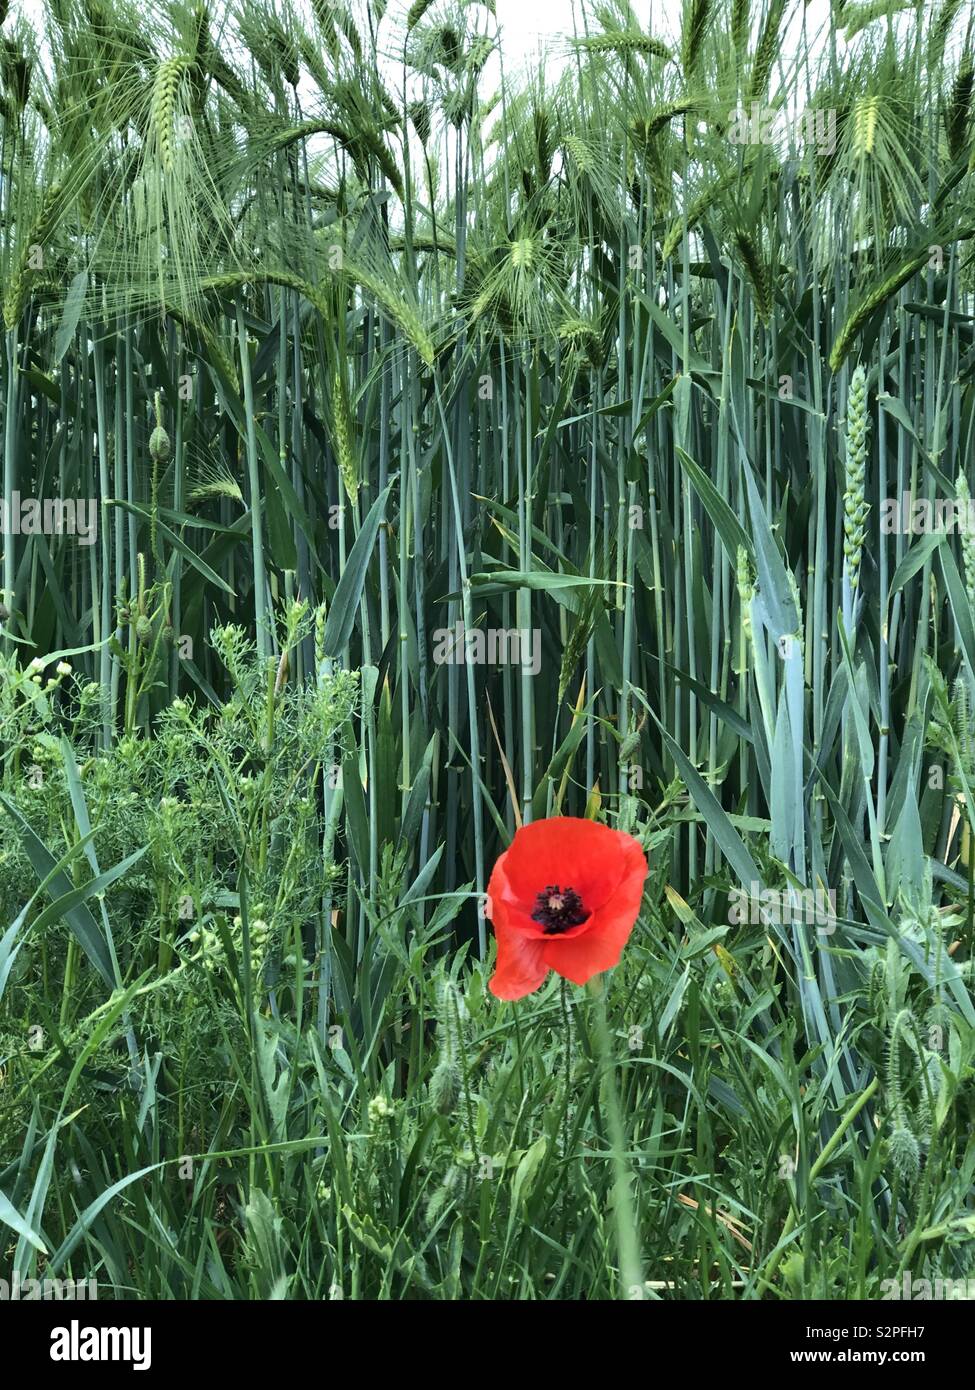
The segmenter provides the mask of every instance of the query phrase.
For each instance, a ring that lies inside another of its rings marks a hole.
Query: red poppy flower
[[[590,820],[558,816],[520,827],[507,851],[498,858],[487,887],[487,914],[494,926],[498,949],[497,965],[489,987],[500,999],[515,1000],[539,988],[550,968],[576,984],[584,984],[592,976],[616,965],[636,920],[648,867],[642,848],[632,836]]]

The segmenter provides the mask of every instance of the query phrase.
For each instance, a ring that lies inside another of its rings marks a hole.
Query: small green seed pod
[[[162,425],[157,425],[150,435],[149,445],[150,453],[153,461],[159,463],[166,462],[171,454],[171,442],[168,434]]]

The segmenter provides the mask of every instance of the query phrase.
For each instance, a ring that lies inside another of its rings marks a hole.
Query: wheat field
[[[962,1],[806,4],[799,0],[609,1],[568,6],[548,64],[510,51],[491,2],[350,0],[45,0],[42,18],[0,0],[0,417],[3,556],[0,639],[0,1279],[97,1280],[100,1298],[155,1300],[788,1300],[881,1298],[904,1279],[974,1281],[975,685],[975,10]],[[620,962],[583,985],[552,974],[520,999],[498,999],[495,865],[520,830],[553,818],[589,821],[636,840],[649,868]]]

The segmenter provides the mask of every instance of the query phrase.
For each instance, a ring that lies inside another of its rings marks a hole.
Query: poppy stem
[[[523,1063],[523,1042],[520,1024],[520,1007],[518,1001],[514,1001],[512,1007],[514,1022],[518,1073],[520,1092],[522,1096],[526,1095]]]
[[[564,1081],[565,1085],[563,1121],[563,1155],[568,1160],[570,1137],[569,1110],[571,1087],[571,1069],[572,1065],[571,1046],[571,1024],[570,1005],[568,997],[568,984],[564,976],[560,981],[561,1005],[564,1024]]]
[[[620,1297],[625,1300],[642,1297],[644,1292],[641,1254],[636,1212],[631,1187],[631,1176],[626,1159],[626,1139],[615,1072],[616,1063],[606,1011],[605,987],[602,980],[597,977],[591,980],[588,987],[593,1000],[593,1013],[599,1061],[601,1096],[606,1109],[614,1175],[614,1186],[612,1203],[622,1286]]]

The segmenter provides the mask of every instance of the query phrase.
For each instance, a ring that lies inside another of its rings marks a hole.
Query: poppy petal
[[[497,944],[497,961],[495,971],[489,983],[490,990],[497,997],[504,1000],[516,1000],[534,991],[543,983],[549,968],[543,958],[543,942],[535,938],[526,936],[516,929],[505,928],[495,921],[495,932]]]
[[[591,913],[608,902],[620,884],[624,867],[619,833],[602,824],[586,819],[570,817],[552,817],[521,827],[504,856],[506,878],[514,895],[527,904],[533,904],[538,893],[549,883],[573,887]]]
[[[625,868],[621,882],[609,901],[593,916],[584,933],[568,939],[547,938],[543,946],[543,959],[555,971],[576,984],[585,984],[593,975],[615,967],[630,935],[641,905],[643,886],[648,870],[647,861],[639,844],[628,836],[621,836]]]

